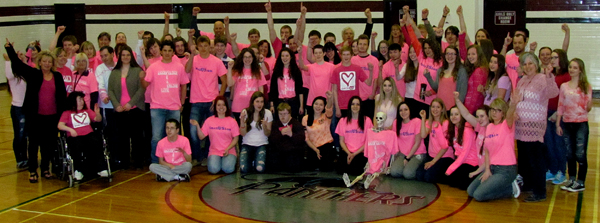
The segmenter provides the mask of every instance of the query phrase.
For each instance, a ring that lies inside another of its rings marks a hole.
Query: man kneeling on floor
[[[160,140],[157,145],[156,154],[155,154],[159,159],[159,164],[150,164],[150,169],[153,173],[157,174],[156,179],[158,181],[173,181],[173,180],[189,182],[190,178],[189,173],[192,167],[191,160],[191,149],[189,141],[186,137],[179,135],[180,129],[180,124],[178,120],[170,119],[166,121],[166,137]]]

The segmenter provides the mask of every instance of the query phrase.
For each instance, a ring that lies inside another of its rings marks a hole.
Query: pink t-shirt
[[[398,137],[398,147],[401,153],[406,156],[409,155],[411,150],[415,143],[416,136],[420,134],[421,130],[421,119],[417,118],[413,118],[407,123],[403,123]],[[421,139],[420,144],[416,151],[413,155],[427,154],[423,139]],[[395,120],[392,125],[392,131],[395,132],[397,131],[397,125]]]
[[[50,80],[42,80],[42,84],[39,91],[38,95],[39,99],[38,110],[38,114],[43,115],[53,115],[58,112],[57,108],[56,99],[56,89],[54,77]]]
[[[281,99],[288,98],[292,98],[296,96],[295,81],[290,77],[289,70],[288,68],[284,68],[283,71],[283,77],[282,79],[278,78],[274,81],[277,81],[279,96],[277,96]],[[273,81],[275,80],[270,80]]]
[[[515,127],[513,124],[512,128],[513,129],[509,128],[506,119],[498,125],[492,123],[488,124],[486,128],[486,132],[484,148],[489,152],[490,162],[491,165],[516,165],[517,163],[515,156]]]
[[[269,70],[271,75],[268,76],[272,76],[272,75],[274,68],[277,58],[276,58],[272,56],[273,57],[268,57],[264,58],[264,63],[265,61],[268,65]]]
[[[94,73],[91,69],[88,69],[88,75],[86,76],[79,75],[76,70],[73,74],[73,81],[74,91],[80,91],[84,93],[85,94],[84,99],[85,102],[88,107],[91,106],[91,98],[90,94],[94,92],[98,92],[98,83],[96,77]],[[71,92],[66,92],[69,93]]]
[[[358,120],[352,120],[348,125],[347,120],[349,118],[345,117],[339,121],[335,131],[338,135],[344,137],[344,142],[348,150],[352,153],[357,151],[365,145],[366,136],[365,129],[372,129],[372,122],[370,118],[365,116],[364,119],[364,129],[360,129],[358,124]]]
[[[63,80],[64,81],[67,94],[73,92],[73,81],[74,83],[73,76],[73,71],[66,66],[62,66],[64,67],[57,67],[56,70],[60,73],[62,74]]]
[[[360,96],[361,83],[366,81],[368,79],[368,75],[364,71],[362,68],[354,64],[349,65],[348,67],[341,65],[334,69],[330,79],[330,84],[337,84],[337,89],[333,89],[337,91],[338,101],[340,109],[348,109],[348,102],[352,96]]]
[[[428,153],[430,157],[435,157],[441,149],[447,148],[447,150],[441,158],[454,158],[453,149],[448,145],[448,141],[446,138],[449,122],[447,119],[441,126],[437,121],[431,127],[431,131],[429,135],[429,148]],[[426,121],[426,126],[430,126],[429,120]]]
[[[193,58],[193,65],[191,78],[190,101],[191,103],[208,102],[212,102],[219,94],[219,88],[218,83],[219,77],[224,76],[228,72],[223,63],[222,60],[213,55],[209,55],[209,57],[205,59],[198,55]]]
[[[232,48],[230,44],[228,43],[226,47],[225,53],[226,53],[228,57],[232,58],[236,58],[237,55],[235,55]],[[250,45],[251,44],[237,43],[238,49],[241,53],[241,49],[242,50],[249,47]]]
[[[234,137],[240,135],[239,128],[237,123],[234,118],[230,117],[220,118],[213,116],[206,119],[201,129],[203,134],[210,137],[211,142],[208,156],[215,155],[222,157],[225,152],[226,148],[230,145]],[[236,155],[235,147],[233,147],[229,150],[229,154]]]
[[[169,141],[167,137],[163,138],[158,142],[155,154],[158,157],[163,157],[165,162],[173,165],[178,166],[186,162],[184,154],[179,151],[179,148],[183,149],[186,154],[191,155],[191,149],[189,139],[183,136],[179,135],[175,142]]]
[[[354,64],[357,65],[363,69],[365,73],[369,73],[368,64],[370,62],[373,66],[373,76],[374,78],[379,76],[379,71],[378,66],[379,62],[377,58],[371,55],[367,55],[369,56],[363,58],[363,57],[357,55],[357,56],[352,57],[351,61],[353,65]],[[366,83],[362,82],[360,84],[359,82],[360,88],[360,96],[363,101],[368,99],[372,94],[373,90],[373,85],[371,86],[366,85]]]
[[[259,91],[259,87],[267,84],[264,75],[261,70],[260,79],[254,78],[249,68],[243,68],[243,75],[238,75],[234,74],[233,78],[235,82],[234,87],[235,87],[232,105],[232,111],[238,113],[240,112],[249,105],[251,96],[254,92]]]
[[[455,105],[455,101],[454,97],[453,92],[456,91],[456,82],[453,77],[440,77],[439,79],[437,95],[438,98],[442,99],[447,110],[449,110]]]
[[[271,44],[273,49],[273,53],[275,58],[278,58],[280,52],[283,47],[283,43],[278,36],[277,38],[276,36],[275,42],[274,40]]]
[[[560,90],[558,108],[558,115],[562,115],[562,121],[570,123],[579,123],[588,121],[588,104],[592,99],[592,88],[588,84],[589,88],[586,95],[578,86],[574,89],[570,87],[568,81],[560,86]]]
[[[150,83],[149,87],[151,91],[150,95],[151,99],[150,105],[151,109],[156,109],[179,110],[181,106],[181,86],[190,82],[184,68],[179,62],[173,61],[169,63],[165,63],[161,61],[153,64],[147,69],[145,80]]]
[[[310,85],[309,80],[310,80],[309,71],[301,70],[302,73],[303,85],[304,88],[309,88]],[[304,64],[307,65],[311,64],[311,63],[307,58],[308,47],[305,45],[303,45],[302,48],[302,56]],[[299,65],[299,56],[296,54],[295,56],[297,64]]]
[[[200,30],[200,35],[203,36],[207,36],[209,39],[214,40],[215,36],[214,33],[207,32],[201,31]]]
[[[406,89],[406,84],[403,77],[399,80],[397,79],[395,71],[396,69],[392,60],[390,60],[384,64],[382,68],[382,78],[384,79],[388,77],[392,77],[396,84],[399,94],[403,97],[405,97]],[[402,60],[398,67],[399,72],[401,72],[405,66],[406,62],[403,58]]]
[[[420,102],[430,105],[432,100],[437,97],[435,94],[425,98],[425,100],[421,100],[420,96],[421,90],[421,84],[426,84],[426,91],[431,91],[432,89],[424,75],[424,70],[427,69],[434,80],[437,78],[437,70],[444,64],[440,61],[439,63],[435,62],[433,58],[425,58],[424,53],[419,54],[419,65],[416,83],[414,94],[414,99]]]
[[[476,135],[474,130],[473,130],[470,125],[464,128],[462,145],[459,145],[456,136],[452,143],[454,143],[453,147],[455,151],[456,159],[449,167],[446,171],[446,174],[449,175],[453,173],[457,168],[463,164],[467,164],[473,166],[478,166],[478,150],[476,144]],[[455,132],[457,132],[459,128],[455,128]]]
[[[333,64],[328,63],[324,62],[324,63],[320,65],[316,63],[314,64],[307,65],[310,78],[309,89],[309,93],[307,98],[306,105],[312,106],[313,101],[317,96],[321,96],[325,97],[327,91],[331,90],[331,86],[330,82],[331,76],[335,67]]]
[[[127,88],[126,77],[121,77],[121,96],[120,103],[123,105],[127,104],[131,99],[129,95],[129,93]]]
[[[91,121],[95,119],[96,115],[93,111],[89,109],[84,110],[80,110],[76,112],[69,110],[63,112],[60,118],[59,122],[63,122],[68,127],[73,128],[76,132],[78,136],[83,136],[93,132],[91,125]],[[71,138],[71,133],[67,131],[67,136]]]
[[[508,54],[510,55],[506,55],[506,71],[510,79],[512,85],[512,89],[516,89],[517,84],[519,80],[519,75],[517,70],[520,65],[518,55],[514,54]]]
[[[378,134],[371,129],[366,129],[366,135],[367,133],[366,140],[364,146],[364,156],[368,158],[369,166],[367,173],[372,174],[372,173],[381,172],[383,168],[388,166],[391,155],[395,154],[399,151],[398,149],[397,138],[395,132],[388,130],[380,131]]]

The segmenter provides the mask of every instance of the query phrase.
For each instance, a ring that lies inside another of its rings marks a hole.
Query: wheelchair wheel
[[[70,188],[73,187],[74,183],[74,180],[73,175],[69,175],[68,178],[68,183]]]
[[[60,137],[59,137],[57,141],[57,164],[59,164],[58,172],[56,173],[60,180],[66,180],[68,173],[66,158],[66,143],[64,138]]]

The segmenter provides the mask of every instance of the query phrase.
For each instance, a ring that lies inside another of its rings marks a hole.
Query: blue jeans
[[[331,120],[330,131],[331,135],[332,135],[334,147],[339,148],[340,148],[339,137],[340,136],[336,133],[335,132],[339,119],[336,115],[336,109],[334,105],[333,108],[333,115]],[[336,156],[338,153],[338,151],[336,151]]]
[[[205,144],[204,148],[201,148],[201,141],[198,136],[196,127],[191,127],[190,130],[191,140],[192,158],[198,161],[202,160],[208,156],[208,149],[210,145],[209,137],[204,138]],[[205,120],[212,115],[211,106],[213,102],[203,102],[199,103],[192,103],[191,108],[190,119],[196,120],[201,127],[203,125]],[[182,120],[188,122],[190,120]]]
[[[157,144],[162,138],[166,137],[165,124],[168,119],[180,120],[180,110],[155,109],[151,109],[152,138],[151,143],[152,148],[151,155],[151,159],[152,163],[158,163],[158,158],[156,155],[156,150]]]
[[[517,165],[504,166],[496,165],[491,165],[490,168],[492,175],[488,179],[481,183],[481,177],[483,173],[477,176],[474,181],[470,184],[467,190],[468,194],[476,200],[479,201],[486,201],[498,199],[512,196],[512,183],[516,177],[517,173]]]
[[[225,157],[223,157],[216,155],[210,155],[208,158],[207,165],[209,173],[214,174],[220,173],[221,169],[224,173],[229,174],[233,172],[234,172],[237,158],[235,155],[229,154]]]
[[[257,147],[248,145],[242,145],[240,155],[240,172],[245,173],[251,171],[251,167],[255,167],[257,172],[261,173],[265,171],[266,153],[266,145],[262,145]]]
[[[544,141],[547,147],[547,157],[546,161],[548,169],[552,174],[556,174],[559,170],[565,175],[567,161],[566,156],[566,149],[564,137],[556,134],[556,122],[547,121],[547,126],[546,131],[544,137]],[[548,110],[548,117],[550,117],[555,111]],[[562,128],[564,129],[564,123],[561,123]]]
[[[27,141],[25,129],[25,115],[23,112],[23,107],[12,106],[10,111],[12,122],[14,135],[13,142],[13,149],[16,160],[17,163],[28,160],[27,151]]]
[[[588,122],[583,122],[581,123],[564,123],[565,128],[563,130],[567,153],[569,178],[574,180],[575,176],[577,176],[577,180],[584,184],[586,177],[588,168],[587,159],[587,152],[589,136],[589,127]],[[579,166],[578,171],[577,170],[577,165]]]

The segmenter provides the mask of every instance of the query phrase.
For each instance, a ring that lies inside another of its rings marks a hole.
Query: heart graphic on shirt
[[[73,117],[73,118],[77,123],[84,124],[84,123],[87,119],[88,118],[88,114],[85,112],[83,113],[75,114]]]
[[[345,86],[349,86],[352,84],[350,84],[353,79],[355,75],[354,73],[348,73],[344,72],[343,74],[342,72],[341,78],[342,76],[342,81],[347,85]]]

